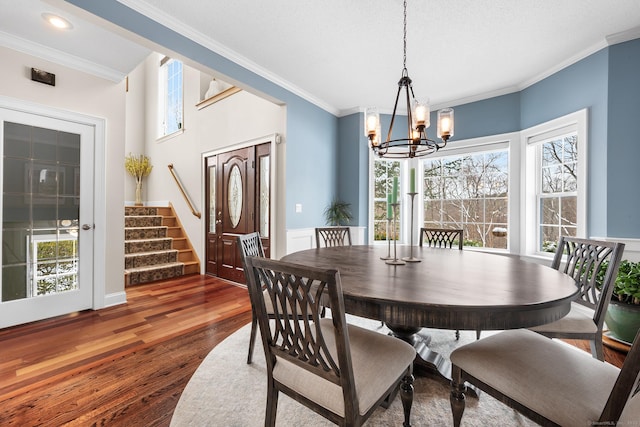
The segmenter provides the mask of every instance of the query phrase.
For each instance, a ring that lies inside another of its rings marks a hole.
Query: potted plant
[[[351,206],[350,204],[339,200],[334,200],[327,206],[324,212],[325,219],[327,225],[334,226],[343,226],[348,224],[352,219]]]
[[[605,316],[605,321],[610,332],[610,334],[615,338],[631,344],[640,326],[640,262],[633,262],[626,260],[621,261],[616,279],[612,298]]]
[[[136,206],[142,206],[142,200],[141,196],[142,192],[142,182],[143,178],[149,175],[153,167],[150,162],[150,159],[144,155],[135,156],[130,153],[125,159],[125,168],[128,173],[135,178],[136,182],[135,203]]]

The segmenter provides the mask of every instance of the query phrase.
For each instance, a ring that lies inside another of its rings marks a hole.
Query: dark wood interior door
[[[270,200],[269,168],[270,160],[270,143],[230,151],[206,158],[205,165],[206,170],[207,218],[206,273],[240,283],[245,283],[244,274],[239,250],[237,246],[237,235],[260,231],[267,256],[270,244],[269,234]]]

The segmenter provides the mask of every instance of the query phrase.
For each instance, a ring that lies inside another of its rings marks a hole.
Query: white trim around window
[[[521,138],[524,152],[521,158],[522,178],[520,206],[523,216],[523,223],[521,227],[521,237],[520,254],[535,257],[552,257],[551,253],[544,253],[539,250],[539,210],[537,206],[537,192],[540,179],[538,173],[540,169],[537,152],[537,147],[544,142],[569,133],[577,133],[578,155],[577,175],[578,179],[577,198],[577,237],[586,237],[587,211],[587,191],[588,135],[587,126],[588,110],[584,109],[522,131]]]

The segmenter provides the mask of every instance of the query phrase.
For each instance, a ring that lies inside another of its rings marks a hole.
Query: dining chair
[[[445,248],[452,249],[454,245],[457,245],[459,250],[463,250],[463,229],[447,229],[422,227],[424,228],[420,228],[419,246],[423,246],[439,248]],[[460,330],[456,330],[455,335],[457,341],[460,337]],[[481,330],[476,330],[476,338],[479,339],[481,334]]]
[[[573,277],[579,290],[579,297],[572,304],[571,311],[564,317],[554,322],[530,328],[531,330],[550,338],[574,339],[589,340],[592,355],[599,360],[604,360],[602,338],[604,319],[612,294],[625,243],[610,242],[562,236],[559,241],[551,267],[561,271]],[[593,310],[592,314],[584,309]],[[563,266],[562,260],[566,256]]]
[[[463,229],[451,229],[429,228],[420,228],[419,246],[423,246],[425,242],[427,247],[452,248],[454,244],[457,244],[459,250],[463,249]]]
[[[246,280],[248,280],[248,273],[244,263],[245,258],[248,256],[252,256],[265,257],[265,254],[259,232],[254,232],[248,234],[237,236],[238,247],[239,247]],[[247,360],[247,364],[252,364],[252,358],[257,332],[257,320],[255,311],[252,304],[252,318],[251,327],[249,348]],[[273,312],[272,308],[270,306],[268,311]]]
[[[275,426],[278,398],[280,391],[318,413],[336,424],[344,426],[361,426],[379,406],[389,404],[399,389],[404,412],[404,426],[410,426],[410,415],[413,398],[413,383],[412,366],[416,353],[412,346],[401,340],[387,335],[347,324],[339,271],[332,269],[323,269],[256,257],[247,257],[245,261],[247,265],[249,293],[256,310],[267,366],[267,396],[265,426]],[[328,297],[332,317],[321,318],[321,298]],[[276,308],[273,318],[269,316],[266,309],[268,304]]]
[[[321,227],[315,228],[316,244],[316,248],[326,247],[351,246],[352,244],[350,228],[345,226],[334,226],[330,227]]]
[[[591,357],[585,352],[561,342],[549,339],[527,329],[505,331],[460,347],[451,352],[452,374],[450,401],[455,427],[459,426],[465,409],[466,382],[487,393],[540,425],[569,427],[576,426],[611,425],[637,425],[640,415],[640,334],[638,333],[621,369]],[[628,424],[622,424],[623,420],[632,421]]]

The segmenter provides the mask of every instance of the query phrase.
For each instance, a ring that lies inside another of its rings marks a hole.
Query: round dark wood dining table
[[[447,369],[428,348],[428,338],[418,333],[422,327],[458,330],[499,330],[529,327],[552,322],[561,318],[570,311],[571,301],[576,298],[578,290],[573,279],[569,276],[549,267],[514,257],[468,250],[454,250],[422,247],[397,246],[397,259],[411,254],[422,262],[409,262],[404,265],[390,265],[381,259],[389,253],[387,246],[344,246],[304,250],[284,256],[281,260],[316,267],[337,269],[340,273],[346,313],[383,321],[399,336],[412,342],[427,365],[447,376]]]

